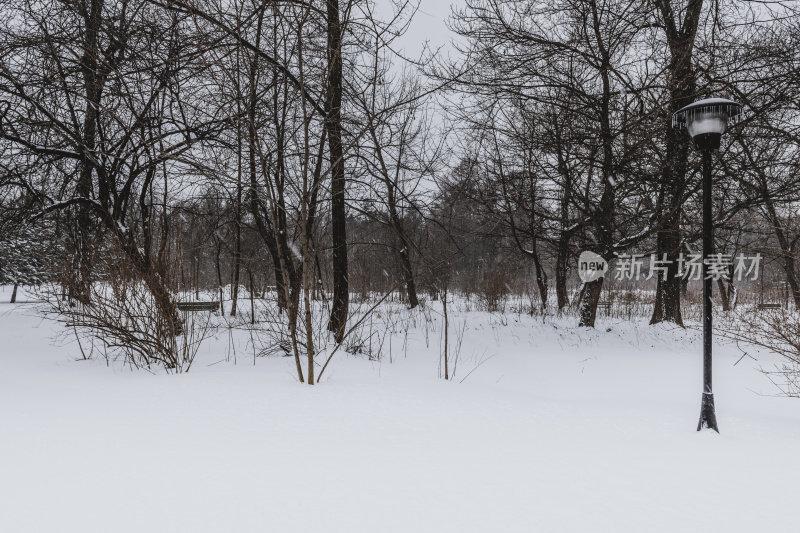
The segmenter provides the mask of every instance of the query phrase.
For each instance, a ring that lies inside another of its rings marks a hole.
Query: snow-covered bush
[[[185,317],[165,313],[163,305],[159,305],[148,283],[132,273],[124,261],[114,262],[110,260],[104,271],[104,280],[91,285],[89,303],[85,304],[59,297],[62,289],[55,285],[49,286],[46,296],[51,306],[50,313],[55,319],[64,323],[74,332],[85,358],[93,357],[95,351],[108,360],[120,360],[134,368],[151,369],[160,367],[171,373],[181,373],[189,370],[201,343],[209,335],[210,317],[207,313],[187,313]]]

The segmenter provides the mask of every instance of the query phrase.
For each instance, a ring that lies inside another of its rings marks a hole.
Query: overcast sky
[[[461,6],[464,0],[421,0],[419,9],[414,18],[408,31],[401,41],[401,45],[409,55],[417,55],[422,49],[424,42],[428,41],[433,49],[445,45],[450,41],[452,34],[447,27],[446,21],[450,14],[452,5]],[[390,0],[376,0],[378,12],[382,17],[389,17],[392,9]]]

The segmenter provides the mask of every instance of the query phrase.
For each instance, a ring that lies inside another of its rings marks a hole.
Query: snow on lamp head
[[[711,98],[698,101],[686,106],[674,113],[672,121],[673,127],[686,127],[695,144],[698,149],[715,150],[719,148],[721,137],[725,132],[729,123],[734,123],[741,113],[742,106],[734,101],[720,98]]]

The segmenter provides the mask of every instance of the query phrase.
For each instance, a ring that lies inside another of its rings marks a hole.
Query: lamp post
[[[721,138],[730,123],[734,122],[741,112],[741,105],[730,100],[718,98],[713,98],[697,101],[675,112],[673,116],[673,127],[686,127],[696,147],[702,154],[703,174],[702,190],[703,194],[703,263],[702,267],[703,287],[703,381],[704,385],[702,397],[700,418],[697,428],[698,432],[705,427],[719,432],[716,419],[712,386],[712,281],[708,275],[708,264],[713,252],[713,226],[711,184],[712,151],[719,149]]]

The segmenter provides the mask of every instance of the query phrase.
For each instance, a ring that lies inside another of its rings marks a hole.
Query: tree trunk
[[[611,128],[610,103],[611,105],[610,56],[601,36],[598,19],[597,7],[593,2],[594,29],[599,51],[603,61],[599,70],[603,90],[601,102],[600,118],[600,135],[602,143],[602,177],[603,191],[598,208],[594,214],[596,241],[600,249],[600,254],[608,262],[614,252],[613,228],[615,212],[615,197],[613,175],[614,171],[613,150],[614,137]],[[594,327],[597,309],[603,284],[603,277],[586,285],[586,293],[584,298],[579,320],[579,326]]]
[[[230,316],[236,316],[239,290],[241,265],[241,243],[242,209],[243,186],[242,185],[242,154],[241,129],[239,126],[237,129],[237,183],[236,194],[235,217],[235,237],[233,259],[233,272]]]
[[[567,275],[569,251],[569,243],[574,228],[569,227],[570,204],[572,197],[573,182],[571,171],[567,163],[567,158],[563,150],[563,141],[560,133],[557,138],[557,146],[558,168],[563,180],[559,202],[559,232],[557,244],[556,263],[556,292],[558,312],[560,313],[570,304],[567,290]]]
[[[724,312],[730,311],[730,303],[729,294],[724,281],[722,278],[718,278],[717,283],[723,310]]]
[[[443,326],[444,332],[444,379],[449,381],[449,319],[447,303],[447,288],[442,293],[443,320],[444,322]]]
[[[680,301],[682,292],[681,279],[678,275],[678,258],[680,254],[680,242],[679,213],[673,219],[669,216],[665,222],[665,228],[657,232],[656,249],[659,256],[665,253],[668,261],[666,274],[659,272],[657,278],[655,303],[653,313],[651,317],[650,324],[666,321],[673,322],[679,325],[683,325]],[[681,206],[677,205],[673,207],[680,212]]]
[[[327,31],[328,83],[325,108],[327,115],[325,121],[328,137],[331,172],[331,201],[333,300],[328,329],[334,333],[334,337],[337,342],[342,342],[344,335],[348,312],[349,297],[348,259],[346,233],[345,182],[343,149],[341,131],[342,73],[340,12],[338,0],[327,0]]]
[[[151,273],[144,276],[145,283],[154,298],[157,307],[164,318],[171,322],[173,333],[179,336],[183,331],[183,325],[178,312],[174,299],[159,277]]]
[[[216,267],[218,283],[218,289],[220,301],[220,310],[223,317],[224,315],[224,300],[223,285],[221,269],[221,253],[222,243],[218,241],[217,245],[216,256]]]
[[[768,189],[766,179],[762,178],[763,197],[765,201],[765,205],[769,221],[772,226],[781,251],[782,264],[788,285],[789,285],[796,308],[800,310],[800,281],[798,281],[797,273],[795,265],[795,260],[794,251],[787,237],[782,222],[778,216],[773,198]]]
[[[669,321],[683,326],[680,305],[681,281],[677,276],[677,262],[680,252],[681,241],[680,220],[686,187],[686,179],[689,144],[687,136],[670,125],[673,113],[691,102],[696,96],[696,77],[692,63],[694,43],[703,1],[695,0],[688,3],[684,13],[684,18],[679,25],[675,19],[675,13],[670,0],[657,0],[657,6],[660,11],[664,30],[671,55],[668,67],[667,82],[671,98],[665,122],[665,160],[661,176],[657,220],[656,254],[660,257],[664,254],[669,262],[666,274],[659,272],[657,282],[655,304],[650,324]]]
[[[567,272],[568,250],[568,241],[563,234],[559,239],[556,261],[556,294],[558,311],[562,312],[565,307],[569,305],[569,301],[567,289]]]
[[[199,294],[200,290],[199,283],[200,283],[199,278],[199,259],[196,257],[194,257],[194,280],[195,296],[195,300],[199,300],[200,295]]]
[[[88,9],[83,11],[84,29],[83,55],[80,63],[85,92],[85,105],[83,121],[82,143],[84,151],[80,163],[80,171],[75,192],[76,197],[88,199],[92,197],[93,187],[94,154],[97,141],[97,129],[102,89],[102,83],[98,67],[101,52],[99,42],[99,36],[103,6],[103,0],[89,0]],[[92,234],[91,206],[86,202],[81,202],[77,208],[76,232],[72,274],[69,281],[71,297],[83,303],[89,302],[92,254],[91,248]]]
[[[594,327],[596,318],[598,302],[599,304],[604,278],[599,279],[585,284],[581,301],[581,306],[579,320],[579,326],[588,327]]]
[[[251,314],[251,325],[255,324],[255,318],[254,295],[254,291],[255,291],[252,271],[248,267],[249,287],[250,306]]]
[[[398,253],[400,261],[401,270],[403,275],[409,306],[412,309],[418,306],[418,300],[412,266],[411,264],[407,245],[401,241],[401,248]]]
[[[14,283],[11,296],[10,303],[12,304],[16,303],[18,284]]]
[[[411,310],[418,306],[418,301],[413,270],[411,265],[409,248],[410,244],[404,230],[396,208],[394,192],[391,185],[387,182],[388,192],[388,203],[392,227],[400,243],[400,247],[398,251],[398,258],[406,289],[406,293]]]
[[[164,278],[157,272],[153,270],[151,261],[142,254],[136,243],[129,239],[114,225],[108,229],[114,232],[128,261],[132,264],[134,269],[153,297],[155,305],[163,318],[169,322],[174,335],[180,335],[183,331],[183,325],[174,299],[167,287]]]
[[[231,297],[232,299],[230,311],[230,316],[236,316],[237,312],[238,295],[239,291],[241,263],[241,250],[240,229],[237,224],[237,234],[235,246],[235,250],[233,258],[234,262],[233,269],[232,292]]]
[[[537,286],[540,295],[541,305],[541,312],[545,313],[547,309],[548,299],[548,281],[546,272],[541,263],[538,252],[538,248],[536,245],[536,240],[534,237],[532,255],[534,263]]]
[[[280,268],[280,264],[276,262],[274,265],[275,287],[277,294],[277,302],[279,311],[286,311],[288,304],[286,288],[283,278],[282,272]]]

